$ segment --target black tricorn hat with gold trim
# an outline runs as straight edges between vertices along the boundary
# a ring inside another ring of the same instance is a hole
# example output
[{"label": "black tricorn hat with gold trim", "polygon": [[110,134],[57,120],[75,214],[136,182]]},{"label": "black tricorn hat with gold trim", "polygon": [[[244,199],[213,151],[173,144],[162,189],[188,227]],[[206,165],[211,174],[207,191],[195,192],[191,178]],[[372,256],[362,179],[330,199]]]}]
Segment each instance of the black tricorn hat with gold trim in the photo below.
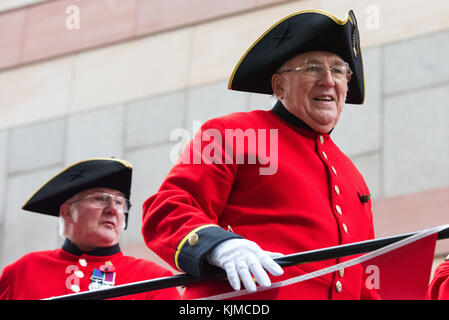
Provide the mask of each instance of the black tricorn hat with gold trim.
[{"label": "black tricorn hat with gold trim", "polygon": [[132,174],[132,166],[128,161],[112,158],[96,158],[85,160],[74,164],[66,168],[61,172],[52,178],[36,191],[22,207],[25,210],[49,215],[58,216],[60,207],[65,201],[81,191],[93,188],[108,188],[120,191],[128,200],[130,197]]},{"label": "black tricorn hat with gold trim", "polygon": [[299,54],[312,51],[326,51],[336,54],[349,64],[353,74],[348,86],[346,102],[354,104],[363,104],[365,94],[364,85],[364,76],[359,34],[356,18],[352,9],[345,20],[341,20],[326,12],[318,10],[304,10],[287,16],[275,24],[259,37],[243,56],[235,68],[229,81],[228,88],[234,90],[267,94],[272,94],[271,79],[272,75],[288,60]]}]

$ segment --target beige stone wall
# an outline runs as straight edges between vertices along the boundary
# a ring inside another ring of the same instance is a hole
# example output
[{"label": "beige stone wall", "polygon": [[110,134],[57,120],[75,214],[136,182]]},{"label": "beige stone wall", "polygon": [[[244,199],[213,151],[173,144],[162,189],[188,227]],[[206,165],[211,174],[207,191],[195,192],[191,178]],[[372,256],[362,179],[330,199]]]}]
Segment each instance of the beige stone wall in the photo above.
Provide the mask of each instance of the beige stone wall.
[{"label": "beige stone wall", "polygon": [[[28,29],[22,32],[30,37],[19,38],[9,34],[5,42],[11,45],[2,51],[20,58],[25,62],[43,58],[32,64],[16,67],[13,57],[3,57],[0,61],[10,61],[3,67],[7,69],[0,73],[0,85],[3,89],[0,128],[13,127],[107,105],[197,86],[228,79],[235,65],[246,50],[263,31],[288,14],[305,9],[325,9],[343,19],[349,9],[353,8],[357,14],[361,31],[362,48],[384,45],[449,29],[449,20],[444,18],[449,15],[449,4],[445,1],[434,1],[433,7],[422,1],[400,1],[376,1],[374,6],[371,1],[334,1],[302,0],[283,3],[219,18],[206,22],[157,33],[141,38],[122,35],[123,31],[97,33],[97,37],[120,39],[128,37],[128,41],[88,50],[89,45],[83,42],[91,30],[98,30],[99,26],[81,26],[81,31],[85,33],[85,37],[70,36],[79,31],[65,31],[63,5],[54,8],[53,2],[48,3],[51,9],[46,9],[46,4],[33,7],[32,17],[27,16]],[[60,45],[58,40],[71,37],[68,50],[62,57],[47,60]],[[121,6],[116,9],[124,14],[110,17],[110,24],[132,24],[125,9]],[[58,22],[52,21],[49,26],[37,24],[41,19],[40,15],[62,15]],[[0,16],[0,23],[12,24],[12,18]],[[35,106],[45,106],[43,112],[36,112]],[[106,8],[99,6],[97,14],[101,15]],[[29,26],[31,18],[37,22],[35,27]],[[40,50],[39,54],[34,54],[29,50]],[[70,48],[75,51],[85,49],[78,53],[70,52]]]}]

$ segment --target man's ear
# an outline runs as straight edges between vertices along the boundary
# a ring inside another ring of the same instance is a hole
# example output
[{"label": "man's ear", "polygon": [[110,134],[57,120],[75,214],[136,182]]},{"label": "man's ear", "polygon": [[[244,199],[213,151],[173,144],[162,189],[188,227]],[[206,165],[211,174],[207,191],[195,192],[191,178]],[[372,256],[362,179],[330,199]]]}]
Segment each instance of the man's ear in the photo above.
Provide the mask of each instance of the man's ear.
[{"label": "man's ear", "polygon": [[72,213],[70,209],[70,205],[66,203],[64,203],[60,206],[59,215],[66,221],[72,221]]},{"label": "man's ear", "polygon": [[281,100],[284,98],[284,79],[281,74],[274,73],[272,76],[271,80],[271,84],[273,92],[273,95],[277,97],[280,101]]}]

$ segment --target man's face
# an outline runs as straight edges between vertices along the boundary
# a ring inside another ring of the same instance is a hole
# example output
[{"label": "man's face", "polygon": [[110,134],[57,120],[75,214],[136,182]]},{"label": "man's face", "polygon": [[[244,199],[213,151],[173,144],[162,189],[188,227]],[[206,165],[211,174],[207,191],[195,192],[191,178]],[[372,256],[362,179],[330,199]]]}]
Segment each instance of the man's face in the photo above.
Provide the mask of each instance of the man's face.
[{"label": "man's face", "polygon": [[[286,72],[281,74],[275,74],[272,81],[274,93],[283,103],[287,110],[308,124],[311,128],[320,133],[328,133],[337,123],[345,103],[347,90],[347,84],[346,80],[335,79],[329,70],[326,70],[320,78],[315,80],[308,79],[299,71]],[[303,65],[307,62],[320,64],[327,67],[343,64],[343,60],[338,56],[332,53],[318,51],[314,52],[307,52],[296,56],[285,63],[278,71],[299,67]],[[279,85],[280,87],[274,88]]]},{"label": "man's face", "polygon": [[101,196],[105,193],[115,196],[123,196],[120,192],[112,189],[104,188],[95,188],[86,190],[77,194],[64,204],[61,213],[65,221],[66,236],[82,250],[89,250],[95,247],[103,247],[115,245],[119,242],[120,236],[124,222],[124,213],[119,206],[114,204],[114,200],[108,201],[106,206],[102,207],[98,205],[100,198],[95,196]]}]

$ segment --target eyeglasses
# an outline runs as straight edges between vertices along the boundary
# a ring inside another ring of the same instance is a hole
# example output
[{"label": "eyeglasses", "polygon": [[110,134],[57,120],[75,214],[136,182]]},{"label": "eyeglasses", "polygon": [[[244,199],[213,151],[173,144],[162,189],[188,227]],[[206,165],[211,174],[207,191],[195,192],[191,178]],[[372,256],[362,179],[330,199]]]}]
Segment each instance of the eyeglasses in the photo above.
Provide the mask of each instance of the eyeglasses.
[{"label": "eyeglasses", "polygon": [[303,65],[295,68],[283,70],[275,73],[280,74],[288,72],[299,71],[304,78],[313,81],[317,81],[323,78],[325,71],[329,70],[334,80],[339,80],[349,82],[353,73],[350,68],[348,64],[345,62],[340,65],[326,66],[322,64],[314,63],[306,63]]},{"label": "eyeglasses", "polygon": [[90,204],[98,208],[102,209],[107,207],[111,204],[118,210],[125,214],[128,213],[131,206],[129,200],[122,196],[118,196],[106,193],[100,192],[96,192],[74,201],[70,204],[84,200],[88,200]]}]

